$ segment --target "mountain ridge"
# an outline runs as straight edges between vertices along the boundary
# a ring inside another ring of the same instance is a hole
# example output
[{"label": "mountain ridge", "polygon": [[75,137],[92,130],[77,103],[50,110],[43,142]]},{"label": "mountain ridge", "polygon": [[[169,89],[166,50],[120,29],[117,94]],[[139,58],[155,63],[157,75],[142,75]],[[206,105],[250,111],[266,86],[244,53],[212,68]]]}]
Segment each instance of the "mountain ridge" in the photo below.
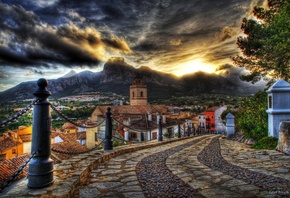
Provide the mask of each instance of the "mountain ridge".
[{"label": "mountain ridge", "polygon": [[[144,83],[148,85],[148,91],[149,99],[166,98],[174,96],[201,94],[206,93],[210,94],[217,93],[232,95],[234,93],[237,95],[241,95],[252,94],[263,88],[263,86],[251,86],[240,84],[233,82],[226,78],[215,74],[210,74],[202,72],[198,72],[180,77],[154,70],[147,66],[141,66],[140,68],[136,68],[126,63],[122,57],[110,58],[105,64],[103,70],[99,72],[84,71],[65,78],[61,77],[57,79],[48,80],[49,83],[47,89],[52,93],[52,97],[56,97],[56,98],[88,92],[111,92],[129,96],[129,87],[133,79],[137,76],[141,77]],[[19,84],[14,87],[0,93],[0,101],[31,99],[34,98],[33,93],[37,88],[36,81],[27,81]]]}]

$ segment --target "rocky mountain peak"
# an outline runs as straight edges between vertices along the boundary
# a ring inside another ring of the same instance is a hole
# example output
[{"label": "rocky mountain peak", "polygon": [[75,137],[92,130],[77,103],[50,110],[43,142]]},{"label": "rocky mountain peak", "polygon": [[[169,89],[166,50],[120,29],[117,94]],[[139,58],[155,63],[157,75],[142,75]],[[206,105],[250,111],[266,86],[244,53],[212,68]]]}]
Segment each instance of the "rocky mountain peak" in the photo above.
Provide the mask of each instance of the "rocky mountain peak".
[{"label": "rocky mountain peak", "polygon": [[[49,80],[48,90],[52,93],[54,97],[73,95],[86,92],[93,92],[97,91],[106,92],[110,92],[127,95],[129,94],[129,88],[132,81],[136,76],[141,76],[144,83],[148,85],[148,89],[149,97],[154,98],[169,98],[175,95],[194,95],[204,93],[211,94],[209,93],[236,94],[252,94],[264,88],[262,85],[253,87],[252,86],[235,83],[226,78],[216,74],[209,74],[202,72],[198,72],[193,74],[189,74],[178,78],[173,75],[153,70],[149,67],[143,66],[137,69],[125,62],[124,58],[120,57],[112,57],[105,63],[103,71],[95,73],[89,71],[85,71],[66,78],[60,78],[53,80]],[[33,98],[32,94],[36,88],[36,82],[23,82],[15,87],[0,93],[0,101]],[[73,70],[70,74],[74,74]]]},{"label": "rocky mountain peak", "polygon": [[125,59],[122,57],[112,57],[108,59],[106,63],[110,63],[121,64],[125,64]]},{"label": "rocky mountain peak", "polygon": [[140,69],[138,70],[148,71],[152,71],[152,69],[148,66],[142,66],[138,68]]},{"label": "rocky mountain peak", "polygon": [[68,73],[61,77],[59,78],[68,78],[73,76],[78,73],[74,70],[70,70],[70,72],[68,72]]}]

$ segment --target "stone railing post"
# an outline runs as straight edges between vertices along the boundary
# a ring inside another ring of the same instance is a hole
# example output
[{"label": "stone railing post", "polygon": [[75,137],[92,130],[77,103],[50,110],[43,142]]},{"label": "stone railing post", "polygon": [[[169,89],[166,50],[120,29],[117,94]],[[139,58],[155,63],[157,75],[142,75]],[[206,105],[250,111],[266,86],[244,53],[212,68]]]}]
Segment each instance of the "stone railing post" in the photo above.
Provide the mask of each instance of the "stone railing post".
[{"label": "stone railing post", "polygon": [[106,116],[106,120],[105,133],[104,150],[111,150],[113,149],[112,134],[112,124],[111,111],[110,113],[111,109],[109,106],[107,109]]},{"label": "stone railing post", "polygon": [[163,119],[159,118],[158,127],[159,125],[158,132],[158,141],[163,141],[162,130],[162,120]]},{"label": "stone railing post", "polygon": [[47,79],[42,78],[37,81],[38,89],[32,94],[37,97],[38,101],[35,105],[33,111],[32,139],[31,150],[31,154],[38,152],[32,159],[28,166],[28,182],[27,186],[33,188],[40,188],[50,186],[53,182],[53,161],[50,157],[51,153],[51,123],[50,108],[50,104],[47,99],[51,94],[46,88],[48,84]]},{"label": "stone railing post", "polygon": [[229,113],[226,115],[226,136],[228,137],[230,135],[235,133],[235,121],[234,123],[235,118],[233,114]]}]

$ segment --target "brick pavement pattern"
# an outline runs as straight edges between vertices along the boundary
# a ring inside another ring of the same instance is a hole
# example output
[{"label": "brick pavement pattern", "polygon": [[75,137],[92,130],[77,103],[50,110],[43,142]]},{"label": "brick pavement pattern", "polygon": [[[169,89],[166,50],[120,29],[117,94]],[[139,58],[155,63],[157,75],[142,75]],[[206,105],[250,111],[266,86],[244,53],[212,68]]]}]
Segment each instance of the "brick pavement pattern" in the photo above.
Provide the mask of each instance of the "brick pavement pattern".
[{"label": "brick pavement pattern", "polygon": [[[219,136],[213,135],[207,135],[184,140],[119,156],[110,160],[92,172],[86,183],[75,192],[75,197],[179,197],[234,197],[289,197],[289,174],[290,158],[275,151],[265,151],[253,150],[241,143],[223,139]],[[248,163],[249,159],[261,166],[265,165],[264,173],[252,169]],[[267,161],[254,157],[266,152],[272,152],[271,156],[277,157]],[[272,167],[266,165],[271,162],[276,164],[277,169],[271,171],[267,175],[267,170]],[[276,175],[283,170],[287,177]],[[251,153],[247,160],[240,157],[245,155]]]},{"label": "brick pavement pattern", "polygon": [[274,150],[254,150],[242,143],[225,139],[225,137],[218,135],[205,135],[178,139],[176,138],[160,142],[155,141],[144,143],[117,147],[112,151],[95,151],[74,157],[59,164],[55,165],[55,181],[52,186],[40,189],[27,189],[27,179],[21,182],[10,191],[0,197],[73,197],[90,198],[105,197],[109,198],[119,197],[123,198],[128,197],[132,198],[155,197],[183,197],[236,198],[265,197],[269,198],[290,197],[289,189],[290,173],[290,157]]}]

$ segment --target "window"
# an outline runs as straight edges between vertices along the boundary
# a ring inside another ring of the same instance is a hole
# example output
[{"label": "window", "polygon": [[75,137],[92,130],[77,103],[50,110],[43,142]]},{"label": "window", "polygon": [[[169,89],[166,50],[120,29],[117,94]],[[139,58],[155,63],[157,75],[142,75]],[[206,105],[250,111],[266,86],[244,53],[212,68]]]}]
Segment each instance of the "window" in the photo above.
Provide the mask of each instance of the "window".
[{"label": "window", "polygon": [[12,154],[16,154],[16,149],[12,149]]},{"label": "window", "polygon": [[140,97],[143,97],[143,91],[140,92]]},{"label": "window", "polygon": [[268,99],[268,108],[272,108],[272,96],[269,96]]},{"label": "window", "polygon": [[157,132],[153,132],[152,135],[152,139],[157,139]]},{"label": "window", "polygon": [[136,97],[133,95],[135,95],[133,91],[132,93],[132,97]]},{"label": "window", "polygon": [[136,139],[137,138],[137,134],[133,132],[131,133],[130,134],[130,135],[132,139]]}]

